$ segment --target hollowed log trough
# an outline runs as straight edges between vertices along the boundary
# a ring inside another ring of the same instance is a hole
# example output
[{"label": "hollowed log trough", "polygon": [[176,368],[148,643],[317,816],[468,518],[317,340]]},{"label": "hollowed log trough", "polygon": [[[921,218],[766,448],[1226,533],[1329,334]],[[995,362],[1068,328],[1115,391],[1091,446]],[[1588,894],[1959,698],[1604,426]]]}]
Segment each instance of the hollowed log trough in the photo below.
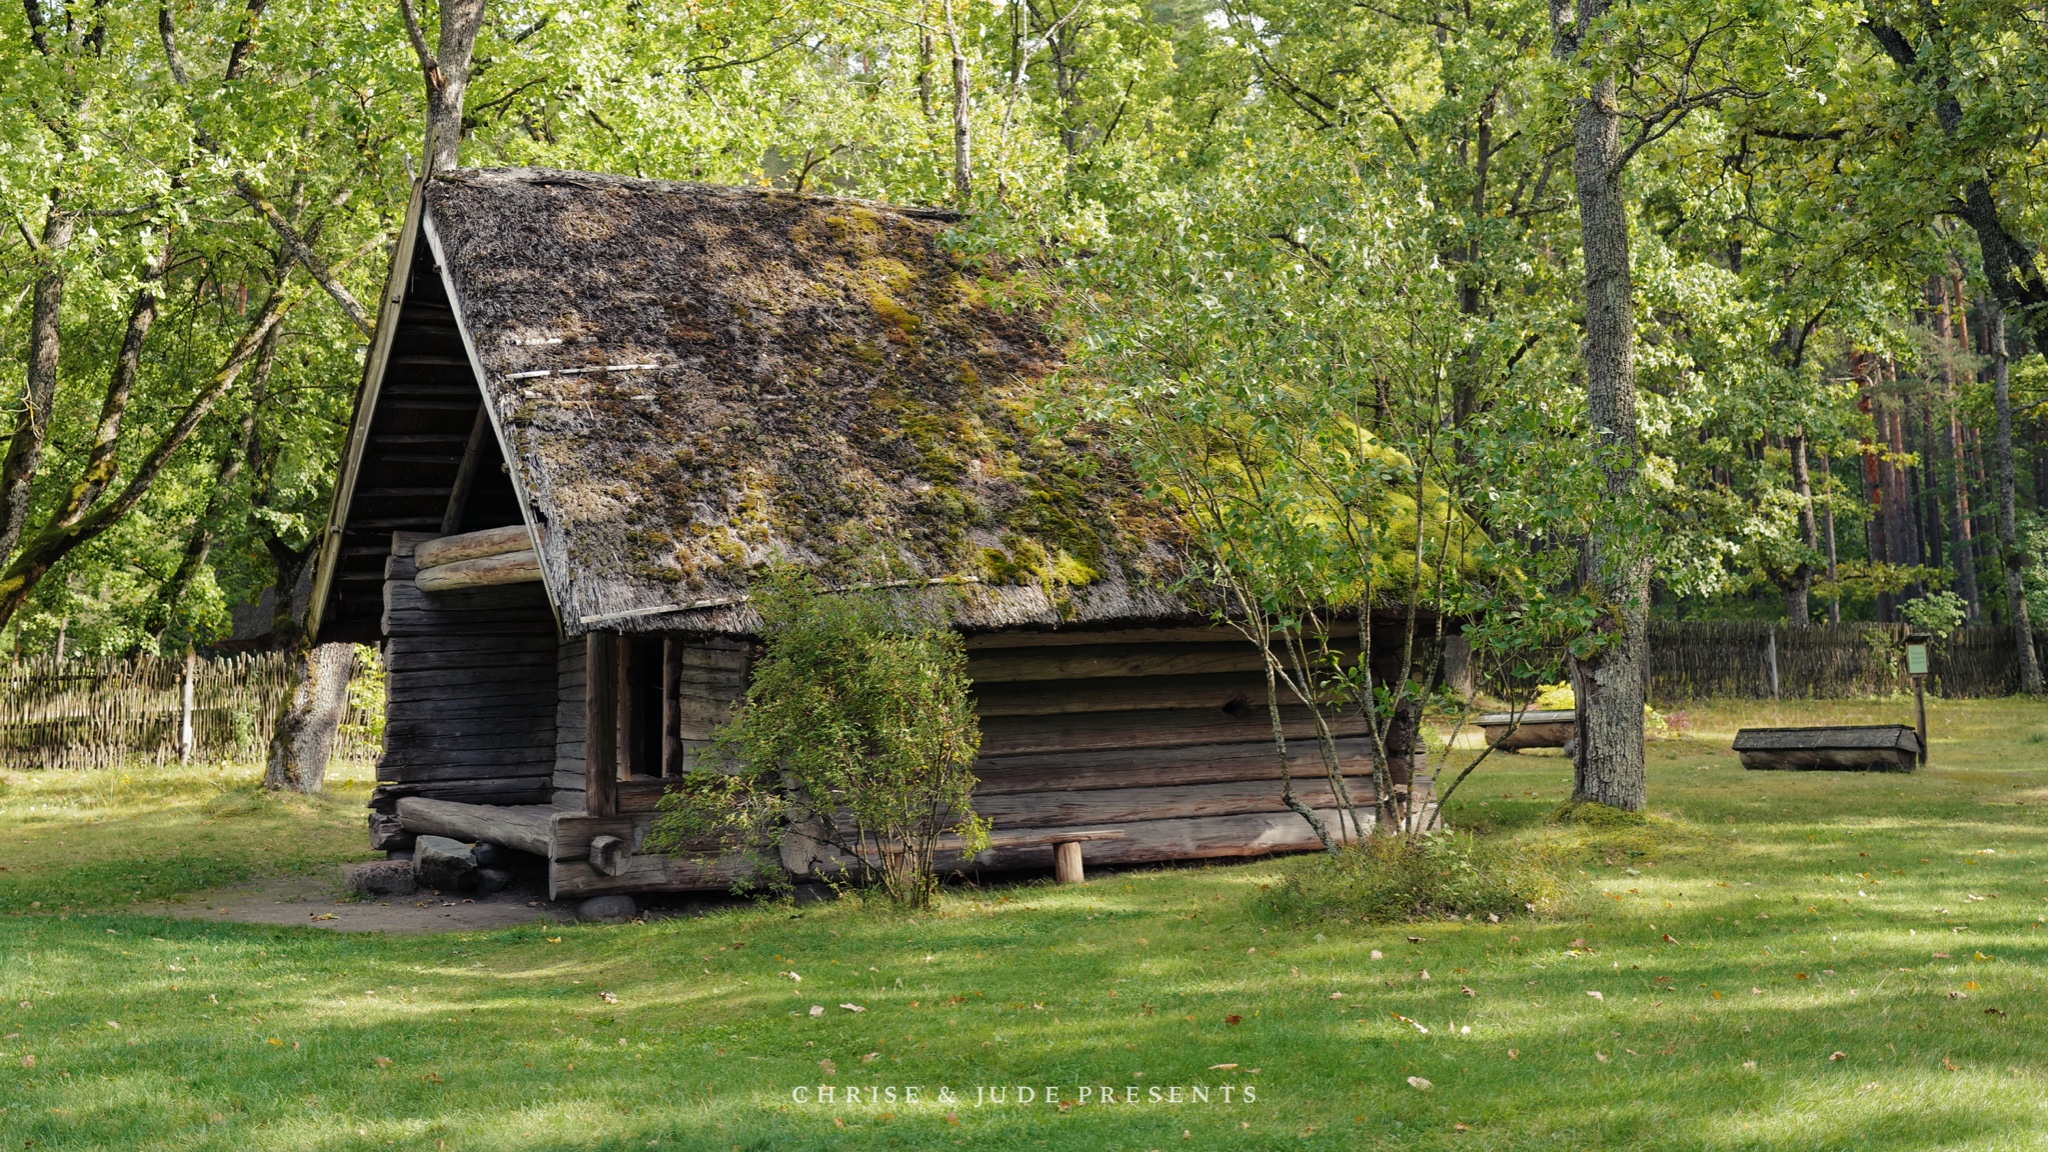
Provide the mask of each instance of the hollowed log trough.
[{"label": "hollowed log trough", "polygon": [[1790,728],[1749,728],[1738,731],[1733,744],[1745,769],[1904,772],[1916,771],[1922,747],[1914,728],[1904,725],[1867,725]]}]

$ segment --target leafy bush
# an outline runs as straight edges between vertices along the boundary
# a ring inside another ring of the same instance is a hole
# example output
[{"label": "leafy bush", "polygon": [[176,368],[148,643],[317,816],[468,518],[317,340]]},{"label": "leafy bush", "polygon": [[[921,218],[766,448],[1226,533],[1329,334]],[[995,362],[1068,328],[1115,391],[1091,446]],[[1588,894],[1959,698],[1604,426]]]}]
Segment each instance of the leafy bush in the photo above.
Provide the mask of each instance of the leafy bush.
[{"label": "leafy bush", "polygon": [[1555,904],[1561,887],[1543,853],[1481,841],[1468,834],[1441,833],[1406,835],[1379,834],[1332,854],[1318,854],[1291,861],[1283,880],[1273,891],[1272,901],[1279,914],[1294,919],[1341,917],[1371,922],[1453,918],[1549,911]]},{"label": "leafy bush", "polygon": [[942,837],[957,836],[968,856],[986,848],[988,824],[974,815],[970,803],[979,738],[960,639],[949,631],[895,610],[879,595],[823,593],[807,573],[787,567],[773,573],[753,602],[762,617],[764,650],[740,710],[714,734],[711,753],[666,797],[649,842],[658,849],[714,841],[721,852],[756,859],[764,876],[781,875],[779,852],[788,832],[815,844],[822,863],[862,882],[876,883],[898,904],[928,906],[938,883],[932,862]]},{"label": "leafy bush", "polygon": [[1968,619],[1968,604],[1962,597],[1951,591],[1939,591],[1907,601],[1899,609],[1909,622],[1939,638],[1945,638],[1963,625]]}]

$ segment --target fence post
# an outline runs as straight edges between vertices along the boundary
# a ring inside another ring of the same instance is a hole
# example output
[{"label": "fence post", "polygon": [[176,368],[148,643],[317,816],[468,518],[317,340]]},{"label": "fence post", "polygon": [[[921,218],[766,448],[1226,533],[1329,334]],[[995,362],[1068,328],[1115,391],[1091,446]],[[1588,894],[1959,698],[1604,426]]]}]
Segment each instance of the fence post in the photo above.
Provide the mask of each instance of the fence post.
[{"label": "fence post", "polygon": [[1780,684],[1778,658],[1775,640],[1775,626],[1773,625],[1768,633],[1766,654],[1768,667],[1770,697],[1775,701],[1780,699]]},{"label": "fence post", "polygon": [[180,733],[179,743],[181,763],[190,764],[194,750],[194,716],[196,657],[195,649],[189,642],[183,668]]}]

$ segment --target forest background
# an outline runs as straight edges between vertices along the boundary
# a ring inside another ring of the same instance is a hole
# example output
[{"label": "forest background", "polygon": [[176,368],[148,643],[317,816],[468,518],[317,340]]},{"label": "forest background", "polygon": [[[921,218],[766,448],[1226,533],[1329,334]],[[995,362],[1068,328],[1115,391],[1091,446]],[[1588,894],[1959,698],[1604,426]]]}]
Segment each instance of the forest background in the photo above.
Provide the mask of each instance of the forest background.
[{"label": "forest background", "polygon": [[[2007,627],[2048,612],[2048,296],[2033,244],[2043,234],[2048,7],[1992,0],[1926,6],[1714,0],[1499,2],[800,0],[650,4],[617,0],[529,0],[484,8],[461,113],[463,165],[543,165],[963,207],[962,258],[1030,273],[1005,281],[1024,302],[1050,305],[1072,350],[1068,387],[1044,417],[1118,438],[1159,490],[1271,531],[1206,536],[1211,556],[1291,589],[1357,595],[1354,577],[1316,567],[1412,550],[1413,564],[1364,575],[1552,638],[1641,633],[1628,616],[1893,621],[1914,598]],[[0,650],[114,655],[229,643],[230,607],[297,583],[322,525],[393,235],[421,161],[438,13],[384,2],[30,0],[0,14],[0,404]],[[262,642],[289,644],[297,626],[289,595],[278,603]],[[1600,640],[1573,651],[1597,672]]]}]

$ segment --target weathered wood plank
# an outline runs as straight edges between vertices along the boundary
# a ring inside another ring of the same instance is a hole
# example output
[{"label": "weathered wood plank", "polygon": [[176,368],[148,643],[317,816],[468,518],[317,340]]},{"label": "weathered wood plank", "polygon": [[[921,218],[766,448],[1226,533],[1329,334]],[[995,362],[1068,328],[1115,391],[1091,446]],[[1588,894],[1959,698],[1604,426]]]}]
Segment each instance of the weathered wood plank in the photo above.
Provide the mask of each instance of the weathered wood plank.
[{"label": "weathered wood plank", "polygon": [[380,782],[372,793],[369,806],[376,811],[393,812],[398,798],[417,795],[449,800],[493,804],[545,804],[550,790],[544,777],[514,777],[514,778],[425,782],[397,781]]},{"label": "weathered wood plank", "polygon": [[1147,677],[976,683],[974,690],[976,712],[981,717],[1047,715],[1140,710],[1223,708],[1227,705],[1265,708],[1265,684],[1261,672]]},{"label": "weathered wood plank", "polygon": [[478,751],[534,748],[534,755],[552,758],[552,724],[546,716],[528,716],[523,718],[476,717],[392,717],[386,723],[387,748],[394,752],[402,751],[405,743],[416,743],[423,747],[432,742],[443,742],[454,747]]},{"label": "weathered wood plank", "polygon": [[466,768],[481,776],[509,766],[518,766],[520,771],[552,771],[552,759],[544,748],[536,748],[532,739],[521,738],[505,748],[476,748],[465,742],[452,742],[445,745],[426,743],[389,747],[379,758],[379,771],[438,771],[443,769]]},{"label": "weathered wood plank", "polygon": [[478,588],[539,582],[542,578],[538,554],[530,549],[473,559],[463,560],[423,569],[415,576],[413,583],[422,592],[441,594]]},{"label": "weathered wood plank", "polygon": [[[1123,824],[1138,821],[1289,812],[1281,801],[1278,780],[1231,783],[1080,791],[1049,791],[974,798],[976,812],[992,821],[998,830]],[[1320,776],[1295,782],[1297,796],[1314,809],[1339,807],[1326,778]],[[1352,800],[1370,815],[1372,796],[1368,778],[1352,789]]]},{"label": "weathered wood plank", "polygon": [[421,570],[451,563],[500,555],[533,548],[532,539],[525,525],[519,524],[440,537],[414,545],[413,558]]},{"label": "weathered wood plank", "polygon": [[[980,781],[974,793],[978,797],[1051,789],[1080,790],[1279,779],[1278,759],[1269,740],[1236,743],[995,757],[979,760],[974,770]],[[1361,736],[1338,740],[1338,752],[1347,776],[1370,777],[1372,765],[1369,740]],[[1295,779],[1321,778],[1325,772],[1320,755],[1312,740],[1289,743],[1289,762]]]},{"label": "weathered wood plank", "polygon": [[968,653],[967,674],[976,683],[1040,680],[1060,680],[1261,671],[1264,665],[1259,653],[1248,643],[1231,643],[1084,645],[1027,649],[974,650]]},{"label": "weathered wood plank", "polygon": [[[1146,821],[1119,825],[1126,835],[1123,839],[1088,845],[1085,854],[1088,863],[1095,866],[1215,858],[1238,858],[1318,850],[1322,846],[1308,825],[1297,813],[1285,812]],[[985,869],[1048,868],[1054,861],[1051,847],[995,848],[974,859],[973,866]],[[1333,831],[1337,826],[1337,812],[1324,809],[1317,814]]]},{"label": "weathered wood plank", "polygon": [[585,795],[587,811],[594,815],[609,815],[616,812],[617,759],[616,730],[615,670],[619,645],[616,635],[593,632],[585,637],[586,665],[586,749]]},{"label": "weathered wood plank", "polygon": [[[1266,708],[1245,708],[1235,715],[1218,710],[1156,710],[1049,717],[990,717],[981,722],[983,756],[1011,755],[1032,752],[1063,752],[1121,748],[1150,748],[1243,741],[1270,734],[1271,724]],[[1284,730],[1289,741],[1314,738],[1315,728],[1305,708],[1282,708]],[[1363,735],[1370,730],[1364,718],[1332,718],[1330,727],[1337,736]]]},{"label": "weathered wood plank", "polygon": [[611,892],[668,892],[725,890],[754,875],[753,864],[735,858],[721,859],[708,868],[683,857],[653,854],[633,856],[620,876],[605,876],[584,860],[554,860],[550,862],[549,881],[550,899],[591,896]]},{"label": "weathered wood plank", "polygon": [[467,842],[485,841],[545,857],[551,850],[551,820],[555,810],[545,805],[487,805],[467,804],[422,797],[402,797],[397,802],[397,814],[403,828],[416,833],[446,836]]},{"label": "weathered wood plank", "polygon": [[[1159,643],[1181,644],[1206,642],[1250,644],[1241,634],[1228,626],[1191,626],[1187,627],[1090,630],[1084,627],[1072,630],[980,633],[966,637],[964,643],[968,651],[1039,647],[1070,647],[1086,645]],[[1356,622],[1340,621],[1333,624],[1330,635],[1337,638],[1356,637]]]}]

